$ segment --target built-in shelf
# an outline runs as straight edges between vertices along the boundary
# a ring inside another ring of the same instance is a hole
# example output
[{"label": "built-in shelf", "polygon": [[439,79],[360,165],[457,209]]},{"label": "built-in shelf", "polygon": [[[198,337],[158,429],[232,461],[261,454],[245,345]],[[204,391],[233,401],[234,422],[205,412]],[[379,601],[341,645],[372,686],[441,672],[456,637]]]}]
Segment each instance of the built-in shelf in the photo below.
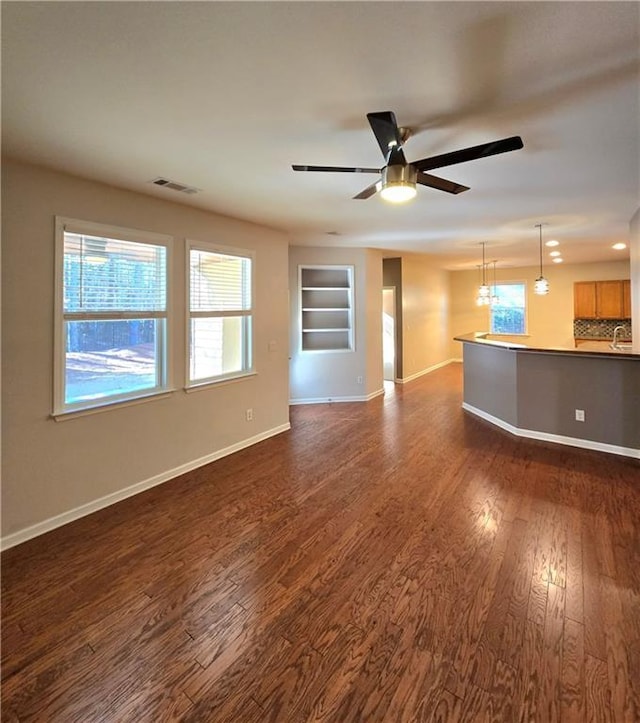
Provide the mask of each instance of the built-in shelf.
[{"label": "built-in shelf", "polygon": [[353,266],[299,266],[301,349],[305,351],[351,351],[353,347]]},{"label": "built-in shelf", "polygon": [[333,328],[303,328],[302,330],[304,333],[309,332],[316,332],[321,333],[326,332],[345,331],[349,331],[349,329],[345,327],[346,328],[340,328],[337,327]]},{"label": "built-in shelf", "polygon": [[344,286],[304,286],[301,290],[308,291],[327,291],[336,290],[340,291],[344,289]]}]

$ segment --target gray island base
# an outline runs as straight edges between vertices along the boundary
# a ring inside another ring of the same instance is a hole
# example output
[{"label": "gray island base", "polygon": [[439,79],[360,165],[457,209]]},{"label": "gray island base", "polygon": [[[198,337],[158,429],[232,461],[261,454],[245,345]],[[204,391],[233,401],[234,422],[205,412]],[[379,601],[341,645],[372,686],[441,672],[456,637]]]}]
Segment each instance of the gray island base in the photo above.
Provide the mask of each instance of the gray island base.
[{"label": "gray island base", "polygon": [[632,351],[582,351],[578,349],[541,348],[490,340],[487,333],[477,332],[454,337],[463,344],[464,380],[463,408],[468,411],[516,435],[612,453],[640,459],[640,353]]}]

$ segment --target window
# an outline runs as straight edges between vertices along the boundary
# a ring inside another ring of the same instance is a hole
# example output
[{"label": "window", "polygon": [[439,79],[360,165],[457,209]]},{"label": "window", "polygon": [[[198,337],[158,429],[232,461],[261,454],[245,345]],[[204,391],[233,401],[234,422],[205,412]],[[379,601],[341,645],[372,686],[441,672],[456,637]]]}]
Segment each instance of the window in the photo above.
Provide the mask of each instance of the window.
[{"label": "window", "polygon": [[522,282],[498,282],[495,287],[495,294],[497,301],[490,306],[491,334],[519,335],[526,334],[526,284]]},{"label": "window", "polygon": [[252,337],[253,259],[251,252],[210,247],[192,243],[189,248],[189,318],[188,322],[189,334],[188,387],[246,375],[253,372]]},{"label": "window", "polygon": [[76,411],[167,391],[167,265],[170,238],[159,235],[111,228],[96,224],[57,218],[56,223],[56,313],[54,414]]}]

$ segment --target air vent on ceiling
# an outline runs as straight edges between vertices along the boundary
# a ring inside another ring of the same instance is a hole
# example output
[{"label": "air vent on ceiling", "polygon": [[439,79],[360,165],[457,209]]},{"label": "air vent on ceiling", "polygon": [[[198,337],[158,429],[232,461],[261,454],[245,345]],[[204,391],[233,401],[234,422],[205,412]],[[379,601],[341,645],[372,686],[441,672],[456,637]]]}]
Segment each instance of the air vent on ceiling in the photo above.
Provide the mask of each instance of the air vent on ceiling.
[{"label": "air vent on ceiling", "polygon": [[170,180],[162,177],[159,177],[150,182],[156,185],[160,186],[184,193],[189,194],[193,194],[197,193],[200,189]]}]

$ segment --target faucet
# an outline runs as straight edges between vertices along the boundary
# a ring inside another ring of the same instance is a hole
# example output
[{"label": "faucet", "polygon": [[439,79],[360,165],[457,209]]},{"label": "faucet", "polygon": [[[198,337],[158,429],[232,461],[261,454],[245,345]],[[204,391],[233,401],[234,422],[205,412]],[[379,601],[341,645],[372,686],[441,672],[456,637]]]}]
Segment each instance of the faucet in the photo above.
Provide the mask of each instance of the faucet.
[{"label": "faucet", "polygon": [[613,334],[613,340],[611,346],[612,349],[618,349],[618,333],[619,331],[624,332],[626,331],[625,327],[621,325],[619,325],[615,327]]}]

